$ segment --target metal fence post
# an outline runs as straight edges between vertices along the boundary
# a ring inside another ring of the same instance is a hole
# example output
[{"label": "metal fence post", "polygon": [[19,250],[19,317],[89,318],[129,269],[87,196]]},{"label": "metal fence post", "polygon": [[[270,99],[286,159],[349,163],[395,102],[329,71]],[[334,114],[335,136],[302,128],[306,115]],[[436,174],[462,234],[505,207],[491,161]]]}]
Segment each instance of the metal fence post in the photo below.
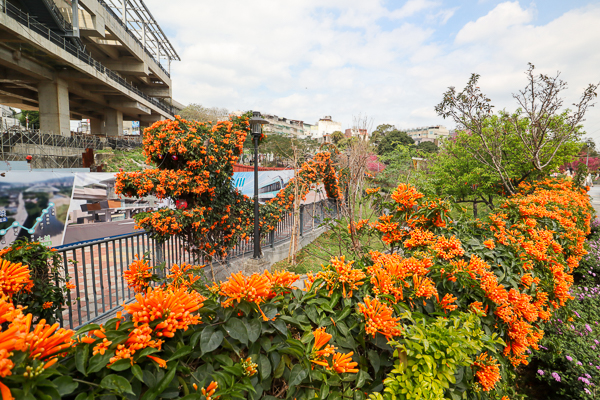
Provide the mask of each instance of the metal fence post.
[{"label": "metal fence post", "polygon": [[269,237],[270,243],[271,248],[274,248],[275,231],[276,230],[273,230],[269,233],[270,239]]},{"label": "metal fence post", "polygon": [[299,215],[300,231],[300,236],[303,236],[304,230],[304,205],[300,205]]}]

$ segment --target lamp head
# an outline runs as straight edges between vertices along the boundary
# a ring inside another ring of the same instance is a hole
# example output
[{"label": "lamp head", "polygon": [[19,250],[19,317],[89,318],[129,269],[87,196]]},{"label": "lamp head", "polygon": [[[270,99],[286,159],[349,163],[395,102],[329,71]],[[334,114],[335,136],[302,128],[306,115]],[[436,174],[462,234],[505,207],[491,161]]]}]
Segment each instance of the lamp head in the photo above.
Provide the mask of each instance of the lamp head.
[{"label": "lamp head", "polygon": [[253,116],[250,120],[251,131],[254,138],[259,137],[262,135],[261,125],[270,123],[268,121],[260,117],[260,112],[256,111],[253,111]]}]

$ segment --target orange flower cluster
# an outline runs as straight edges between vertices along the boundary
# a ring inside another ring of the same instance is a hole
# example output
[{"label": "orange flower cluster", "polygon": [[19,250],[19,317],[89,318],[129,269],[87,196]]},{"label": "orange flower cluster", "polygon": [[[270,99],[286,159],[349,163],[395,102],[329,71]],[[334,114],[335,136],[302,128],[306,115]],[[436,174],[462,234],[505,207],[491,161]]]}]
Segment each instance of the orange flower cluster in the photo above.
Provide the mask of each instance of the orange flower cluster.
[{"label": "orange flower cluster", "polygon": [[[339,373],[357,373],[360,371],[356,367],[358,363],[352,361],[353,352],[345,354],[335,352],[336,348],[334,346],[327,344],[332,337],[333,336],[325,332],[325,328],[321,327],[312,332],[315,338],[315,341],[311,356],[311,362],[317,365],[323,366],[329,370],[333,370]],[[332,357],[331,364],[327,359],[328,357]]]},{"label": "orange flower cluster", "polygon": [[59,328],[59,324],[49,325],[42,319],[32,328],[32,314],[23,315],[21,307],[15,308],[3,295],[0,299],[0,322],[10,322],[6,330],[0,330],[0,377],[11,375],[14,364],[11,359],[13,352],[18,351],[26,353],[25,364],[27,360],[38,359],[45,362],[43,368],[48,368],[56,363],[58,354],[71,346],[72,342],[71,338],[74,332],[70,330]]},{"label": "orange flower cluster", "polygon": [[[432,296],[437,296],[437,291],[433,282],[427,275],[428,275],[433,264],[430,258],[417,259],[413,257],[409,258],[404,258],[398,254],[394,253],[390,254],[383,254],[375,251],[371,251],[370,256],[375,263],[367,268],[367,273],[370,277],[370,282],[373,286],[373,290],[376,295],[392,295],[395,303],[404,299],[404,290],[409,290],[412,286],[415,296],[429,298]],[[407,297],[413,299],[412,294]]]},{"label": "orange flower cluster", "polygon": [[171,280],[170,287],[177,289],[182,288],[186,290],[190,290],[191,286],[200,279],[200,276],[195,276],[189,271],[198,270],[205,266],[195,266],[185,263],[180,266],[178,264],[174,264],[171,266],[170,273],[166,277]]},{"label": "orange flower cluster", "polygon": [[267,276],[255,273],[248,277],[246,277],[241,272],[233,274],[231,276],[227,281],[220,284],[220,294],[228,298],[222,302],[222,306],[226,308],[232,306],[235,300],[239,303],[243,300],[249,302],[254,303],[258,305],[266,300],[270,295],[272,283]]},{"label": "orange flower cluster", "polygon": [[[526,363],[529,348],[535,348],[544,333],[534,325],[538,319],[548,320],[552,310],[562,306],[570,297],[569,290],[573,282],[572,272],[585,252],[583,245],[591,217],[588,195],[568,182],[547,180],[534,185],[521,185],[522,192],[507,200],[499,207],[500,211],[490,215],[489,222],[474,221],[473,228],[485,248],[499,252],[512,252],[521,261],[509,266],[498,265],[493,257],[488,261],[472,253],[482,248],[469,248],[469,259],[465,258],[466,249],[460,239],[451,233],[452,228],[440,230],[443,224],[437,223],[437,216],[445,215],[447,206],[437,201],[428,201],[411,186],[401,184],[394,193],[394,199],[401,214],[382,216],[375,226],[385,242],[393,246],[401,245],[417,260],[435,259],[434,268],[439,274],[412,275],[412,287],[414,295],[437,296],[437,288],[446,287],[445,280],[480,290],[479,294],[469,299],[471,310],[481,315],[487,314],[488,305],[484,311],[482,302],[487,299],[497,320],[497,328],[507,344],[503,352],[515,366]],[[371,254],[375,265],[367,268],[375,294],[393,295],[396,302],[406,297],[405,290],[411,286],[404,270],[397,272],[402,258],[394,255],[379,256]],[[453,293],[444,293],[440,306],[445,311],[456,309]],[[521,286],[508,290],[498,278],[507,274],[506,269]],[[493,271],[499,266],[506,271],[500,275]],[[431,210],[440,212],[432,218]],[[487,253],[478,253],[487,259]]]},{"label": "orange flower cluster", "polygon": [[354,290],[358,290],[359,286],[363,285],[366,277],[365,273],[361,270],[352,268],[353,261],[346,262],[345,256],[332,258],[327,266],[322,266],[323,270],[318,272],[315,278],[309,272],[308,276],[313,280],[321,278],[324,280],[330,295],[336,290],[341,288],[343,297],[351,297]]},{"label": "orange flower cluster", "polygon": [[24,288],[30,290],[33,285],[33,281],[31,280],[29,268],[21,263],[13,263],[7,260],[0,259],[0,294],[11,296]]},{"label": "orange flower cluster", "polygon": [[128,270],[124,271],[123,275],[129,287],[133,289],[136,293],[140,293],[145,291],[149,286],[149,280],[152,276],[149,265],[147,260],[139,259],[139,256],[136,254],[133,262],[129,266]]},{"label": "orange flower cluster", "polygon": [[392,194],[391,196],[394,201],[400,205],[396,206],[398,211],[406,211],[411,209],[415,206],[417,206],[417,200],[425,196],[416,190],[413,186],[406,184],[401,183],[397,188]]},{"label": "orange flower cluster", "polygon": [[402,334],[402,330],[399,325],[400,317],[393,317],[393,309],[385,304],[381,303],[376,299],[372,299],[365,297],[363,305],[362,303],[358,305],[359,310],[364,316],[366,321],[365,332],[374,336],[378,332],[383,335],[389,340],[395,336],[399,336]]},{"label": "orange flower cluster", "polygon": [[498,364],[497,360],[496,360],[488,355],[487,352],[484,352],[479,355],[473,365],[478,368],[475,374],[484,391],[488,391],[492,390],[500,379],[500,373]]},{"label": "orange flower cluster", "polygon": [[173,337],[176,330],[187,330],[189,325],[193,325],[201,323],[199,315],[191,315],[200,309],[203,305],[205,298],[196,292],[187,292],[185,288],[181,288],[172,290],[164,290],[161,288],[148,288],[146,293],[136,295],[136,302],[124,306],[125,310],[131,315],[135,326],[138,327],[158,320],[162,321],[153,329],[153,334],[159,337]]},{"label": "orange flower cluster", "polygon": [[[218,388],[218,383],[214,381],[211,381],[211,382],[207,388],[202,388],[201,391],[202,395],[206,397],[206,400],[215,400],[219,398],[221,396],[212,397]],[[193,384],[197,391],[197,386],[195,383]]]}]

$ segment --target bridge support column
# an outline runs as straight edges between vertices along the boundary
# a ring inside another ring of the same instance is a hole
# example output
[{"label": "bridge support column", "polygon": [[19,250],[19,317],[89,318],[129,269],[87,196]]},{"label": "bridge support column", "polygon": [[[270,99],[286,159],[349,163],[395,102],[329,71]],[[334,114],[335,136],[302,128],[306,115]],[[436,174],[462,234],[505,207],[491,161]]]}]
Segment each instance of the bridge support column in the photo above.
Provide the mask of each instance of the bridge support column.
[{"label": "bridge support column", "polygon": [[47,82],[40,82],[38,85],[39,107],[40,130],[47,133],[59,134],[65,136],[70,136],[70,121],[69,102],[68,83],[62,79],[57,78],[53,81]]},{"label": "bridge support column", "polygon": [[96,118],[92,118],[91,117],[90,122],[91,133],[95,135],[102,135],[102,136],[106,135],[104,120]]},{"label": "bridge support column", "polygon": [[123,113],[120,111],[114,109],[110,109],[105,112],[105,127],[107,136],[121,136],[123,132]]}]

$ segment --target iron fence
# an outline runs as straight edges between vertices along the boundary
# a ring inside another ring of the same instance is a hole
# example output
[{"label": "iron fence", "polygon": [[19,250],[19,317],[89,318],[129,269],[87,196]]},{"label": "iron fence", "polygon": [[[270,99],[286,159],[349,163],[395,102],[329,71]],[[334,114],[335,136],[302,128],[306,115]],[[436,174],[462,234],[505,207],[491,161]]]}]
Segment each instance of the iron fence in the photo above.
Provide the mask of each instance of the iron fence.
[{"label": "iron fence", "polygon": [[105,67],[99,62],[95,60],[87,53],[78,46],[70,43],[69,38],[61,35],[53,31],[45,25],[37,21],[35,18],[24,12],[9,2],[4,2],[3,7],[0,8],[6,15],[40,35],[77,58],[81,61],[91,66],[105,76],[139,96],[170,115],[174,115],[172,106],[165,104],[159,100],[149,96],[123,78],[118,74],[111,70]]},{"label": "iron fence", "polygon": [[[59,317],[61,326],[76,329],[83,325],[105,318],[121,308],[122,304],[131,301],[135,296],[134,291],[128,287],[123,275],[137,255],[141,258],[145,253],[149,255],[151,266],[165,262],[167,269],[174,264],[188,263],[196,265],[204,264],[204,260],[198,258],[188,251],[182,239],[175,237],[163,243],[159,243],[147,235],[143,230],[135,233],[84,243],[59,247],[56,251],[62,256],[63,262],[64,274],[69,276],[76,287],[71,292],[71,302]],[[300,235],[304,235],[319,227],[325,219],[337,216],[336,203],[326,200],[300,207],[299,221]],[[290,240],[294,223],[293,212],[287,212],[274,231],[262,237],[261,246],[266,249]],[[229,253],[227,259],[231,260],[253,254],[253,241],[251,237],[236,245]]]}]

